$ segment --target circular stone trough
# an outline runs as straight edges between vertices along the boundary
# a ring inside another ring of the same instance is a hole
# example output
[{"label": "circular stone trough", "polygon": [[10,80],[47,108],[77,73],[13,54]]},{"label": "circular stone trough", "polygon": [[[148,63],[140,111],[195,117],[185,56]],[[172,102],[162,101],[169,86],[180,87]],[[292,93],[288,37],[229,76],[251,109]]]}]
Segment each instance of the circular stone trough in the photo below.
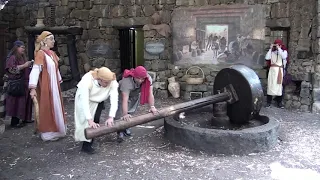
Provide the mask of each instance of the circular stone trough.
[{"label": "circular stone trough", "polygon": [[[165,134],[168,139],[177,144],[206,152],[210,154],[241,155],[267,151],[274,147],[277,143],[279,124],[275,119],[259,115],[264,96],[260,80],[256,73],[248,67],[243,65],[234,65],[218,72],[214,84],[214,94],[229,92],[230,97],[236,97],[224,102],[217,102],[213,105],[185,112],[185,118],[179,119],[178,114],[172,117],[166,117],[164,125],[165,129]],[[228,91],[228,87],[232,86]]]},{"label": "circular stone trough", "polygon": [[238,155],[246,155],[252,153],[264,152],[269,150],[274,147],[277,143],[279,124],[275,119],[264,116],[257,116],[256,119],[251,121],[247,124],[241,125],[227,124],[216,126],[212,126],[212,113],[202,109],[199,109],[194,112],[185,113],[186,119],[179,119],[176,117],[166,117],[164,125],[166,138],[167,138],[174,143],[180,145],[193,149],[202,151],[211,154]]}]

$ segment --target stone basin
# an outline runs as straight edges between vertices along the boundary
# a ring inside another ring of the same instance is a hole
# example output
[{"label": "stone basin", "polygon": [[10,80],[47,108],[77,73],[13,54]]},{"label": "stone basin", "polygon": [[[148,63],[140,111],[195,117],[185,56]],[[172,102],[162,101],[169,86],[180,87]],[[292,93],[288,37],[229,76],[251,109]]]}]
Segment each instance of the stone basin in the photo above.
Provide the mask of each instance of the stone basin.
[{"label": "stone basin", "polygon": [[265,152],[273,148],[277,144],[279,124],[274,118],[270,118],[266,116],[259,115],[245,124],[239,125],[232,124],[230,121],[221,122],[212,120],[213,116],[212,107],[206,107],[204,108],[197,109],[185,113],[185,118],[181,119],[177,116],[166,117],[164,125],[166,138],[175,144],[187,147],[191,149],[202,151],[209,154],[234,155],[247,155],[251,153]]}]

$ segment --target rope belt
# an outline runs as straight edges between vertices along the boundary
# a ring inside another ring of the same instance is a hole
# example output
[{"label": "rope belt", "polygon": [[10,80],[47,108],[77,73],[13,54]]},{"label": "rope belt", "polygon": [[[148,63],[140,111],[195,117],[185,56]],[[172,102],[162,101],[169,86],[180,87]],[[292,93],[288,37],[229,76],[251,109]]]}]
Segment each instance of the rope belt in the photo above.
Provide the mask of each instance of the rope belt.
[{"label": "rope belt", "polygon": [[281,70],[282,66],[274,65],[276,64],[271,64],[271,67],[279,67],[278,75],[277,80],[277,84],[282,84],[283,79],[282,74],[282,68]]}]

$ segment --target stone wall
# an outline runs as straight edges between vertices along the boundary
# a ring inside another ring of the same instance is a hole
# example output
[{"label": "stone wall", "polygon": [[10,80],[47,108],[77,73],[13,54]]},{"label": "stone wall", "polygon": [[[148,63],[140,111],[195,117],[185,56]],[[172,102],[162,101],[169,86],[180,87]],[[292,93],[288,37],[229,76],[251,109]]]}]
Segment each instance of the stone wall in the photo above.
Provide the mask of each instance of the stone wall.
[{"label": "stone wall", "polygon": [[[314,71],[314,67],[313,63],[316,56],[315,56],[318,50],[318,46],[314,43],[316,39],[317,26],[316,5],[316,0],[309,0],[304,2],[298,1],[290,1],[289,6],[286,6],[285,3],[278,3],[271,7],[271,17],[279,17],[278,22],[270,22],[271,27],[280,24],[286,27],[290,26],[290,38],[289,47],[291,64],[288,69],[289,73],[293,75],[293,80],[297,83],[291,85],[286,88],[286,94],[285,99],[287,108],[298,109],[305,111],[310,111],[313,102],[312,95],[311,75]],[[283,9],[282,13],[279,9]]]},{"label": "stone wall", "polygon": [[62,79],[65,81],[72,79],[71,70],[68,54],[67,45],[67,40],[65,36],[61,35],[56,35],[55,38],[56,43],[54,44],[58,47],[56,47],[56,52],[60,59],[59,63],[59,67]]},{"label": "stone wall", "polygon": [[315,52],[315,60],[313,61],[314,71],[313,77],[312,80],[312,84],[309,85],[313,87],[312,94],[313,101],[312,112],[315,113],[320,113],[320,51],[319,47],[320,43],[320,1],[318,1],[316,7],[317,9],[314,21],[316,21],[313,26],[313,29],[317,29],[317,33],[313,32],[313,40],[312,38],[313,44],[313,49]]},{"label": "stone wall", "polygon": [[12,47],[13,41],[17,39],[15,38],[19,35],[20,31],[17,32],[17,35],[16,33],[16,29],[19,28],[19,20],[17,20],[18,14],[19,14],[17,9],[14,7],[18,4],[15,2],[11,2],[6,5],[5,8],[0,11],[0,19],[1,25],[2,23],[4,27],[7,27],[7,32],[8,36],[6,39],[6,46],[8,50]]},{"label": "stone wall", "polygon": [[[288,109],[299,109],[303,111],[310,111],[314,98],[316,102],[313,109],[319,109],[320,105],[317,104],[320,99],[318,94],[320,86],[319,80],[320,72],[318,65],[320,61],[319,50],[319,39],[317,5],[318,1],[314,0],[223,0],[89,0],[38,0],[40,1],[31,0],[26,3],[23,1],[11,0],[5,9],[0,12],[0,20],[9,22],[13,40],[16,36],[16,31],[19,38],[26,41],[26,35],[23,31],[23,27],[33,25],[36,23],[37,12],[39,8],[44,8],[46,18],[45,23],[49,23],[48,16],[52,13],[51,6],[55,9],[53,18],[55,19],[55,26],[81,26],[84,30],[82,36],[77,36],[77,42],[78,58],[80,70],[83,73],[91,68],[105,65],[118,72],[120,67],[119,56],[119,49],[118,30],[114,27],[119,26],[144,25],[152,22],[151,16],[157,11],[162,18],[162,22],[172,27],[171,19],[173,10],[180,7],[185,7],[192,6],[196,7],[212,5],[229,4],[266,4],[267,8],[265,16],[266,20],[265,37],[265,50],[270,46],[270,37],[272,28],[288,28],[290,33],[289,42],[289,52],[290,60],[289,73],[292,74],[295,82],[286,88],[285,104]],[[159,55],[151,55],[145,52],[145,64],[148,70],[156,73],[155,92],[162,97],[168,97],[167,84],[167,78],[175,75],[181,83],[182,87],[182,96],[187,99],[189,95],[183,92],[195,91],[204,92],[204,96],[211,94],[214,78],[218,70],[214,67],[201,66],[204,72],[205,82],[203,85],[195,86],[189,86],[185,84],[185,75],[186,71],[190,66],[176,66],[171,63],[173,51],[172,36],[168,38],[162,36],[154,30],[150,30],[144,32],[145,38],[145,42],[151,40],[160,40],[165,42],[165,51]],[[112,56],[89,56],[88,50],[95,44],[97,45],[106,44],[110,49]],[[264,85],[266,82],[265,70],[258,69],[257,71]],[[199,75],[200,71],[194,69],[190,73],[196,76]],[[66,68],[68,61],[64,59],[62,67]]]}]

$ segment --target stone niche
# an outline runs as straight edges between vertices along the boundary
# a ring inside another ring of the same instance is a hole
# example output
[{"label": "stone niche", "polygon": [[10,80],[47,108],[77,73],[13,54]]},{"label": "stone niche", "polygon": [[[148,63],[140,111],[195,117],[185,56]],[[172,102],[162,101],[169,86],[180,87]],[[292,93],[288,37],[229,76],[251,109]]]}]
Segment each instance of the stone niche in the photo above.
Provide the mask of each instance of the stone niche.
[{"label": "stone niche", "polygon": [[[63,81],[61,86],[63,90],[67,90],[74,87],[80,80],[80,74],[78,62],[77,57],[77,51],[75,42],[76,40],[76,35],[82,35],[82,27],[67,27],[63,26],[55,27],[32,27],[28,26],[24,28],[28,34],[28,52],[34,52],[35,44],[36,37],[41,34],[42,31],[50,31],[55,37],[56,42],[55,46],[52,50],[56,52],[60,59],[59,64],[59,68]],[[34,59],[34,53],[28,53],[29,59]]]}]

